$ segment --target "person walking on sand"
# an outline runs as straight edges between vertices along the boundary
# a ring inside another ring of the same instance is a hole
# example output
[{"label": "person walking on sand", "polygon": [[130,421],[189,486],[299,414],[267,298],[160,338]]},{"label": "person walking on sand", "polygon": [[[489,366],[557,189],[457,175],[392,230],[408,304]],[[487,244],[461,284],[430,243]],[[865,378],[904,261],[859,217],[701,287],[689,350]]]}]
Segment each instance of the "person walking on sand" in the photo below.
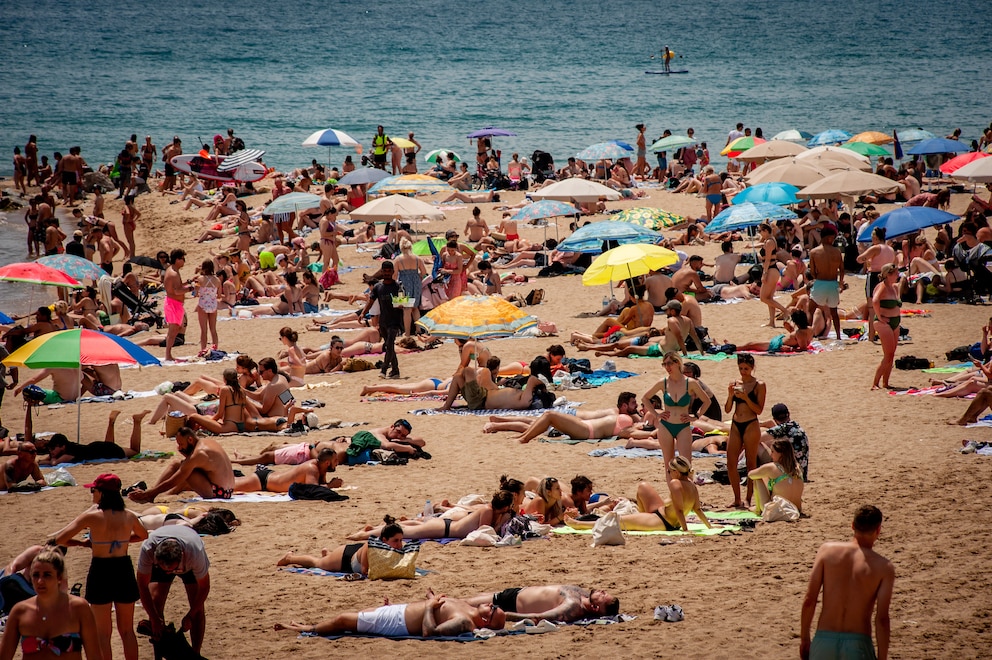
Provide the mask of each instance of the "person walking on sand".
[{"label": "person walking on sand", "polygon": [[[838,309],[841,291],[844,287],[843,253],[833,244],[838,232],[833,223],[825,223],[821,229],[821,244],[809,252],[809,271],[813,281],[809,297],[814,306],[828,308],[833,322],[837,339],[842,339]],[[824,337],[829,333],[829,322],[824,328]]]},{"label": "person walking on sand", "polygon": [[169,361],[173,361],[172,349],[182,326],[185,314],[184,305],[186,290],[179,271],[185,262],[185,252],[180,249],[175,249],[170,254],[169,267],[166,271],[163,280],[166,296],[164,303],[164,312],[165,320],[168,325],[165,359]]},{"label": "person walking on sand", "polygon": [[[882,513],[876,506],[864,505],[857,510],[852,524],[854,540],[846,542],[827,542],[818,549],[802,608],[800,654],[802,659],[851,658],[876,658],[873,646],[871,616],[874,609],[878,660],[887,660],[890,638],[889,608],[896,573],[891,562],[872,550],[881,533]],[[821,589],[823,593],[823,601],[815,635],[811,641],[810,629]]]},{"label": "person walking on sand", "polygon": [[393,298],[399,296],[401,292],[400,284],[394,279],[394,264],[390,261],[384,261],[380,268],[381,280],[373,287],[368,300],[362,312],[361,317],[368,313],[373,303],[378,301],[380,308],[379,329],[384,345],[384,353],[381,374],[383,378],[387,377],[393,379],[400,377],[398,362],[395,350],[395,342],[398,335],[402,331],[403,313],[402,308],[394,307]]}]

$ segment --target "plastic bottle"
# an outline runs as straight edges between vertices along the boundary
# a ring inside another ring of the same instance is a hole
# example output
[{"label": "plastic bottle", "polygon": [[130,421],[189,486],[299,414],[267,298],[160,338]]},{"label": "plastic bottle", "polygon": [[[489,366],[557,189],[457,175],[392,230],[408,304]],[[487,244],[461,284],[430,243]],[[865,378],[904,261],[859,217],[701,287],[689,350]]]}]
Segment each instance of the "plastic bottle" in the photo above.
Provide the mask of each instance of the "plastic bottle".
[{"label": "plastic bottle", "polygon": [[423,513],[423,518],[427,519],[428,518],[432,518],[434,515],[434,510],[430,499],[427,499],[425,505]]},{"label": "plastic bottle", "polygon": [[602,306],[604,310],[609,306],[610,302],[609,297],[605,295],[602,302]]}]

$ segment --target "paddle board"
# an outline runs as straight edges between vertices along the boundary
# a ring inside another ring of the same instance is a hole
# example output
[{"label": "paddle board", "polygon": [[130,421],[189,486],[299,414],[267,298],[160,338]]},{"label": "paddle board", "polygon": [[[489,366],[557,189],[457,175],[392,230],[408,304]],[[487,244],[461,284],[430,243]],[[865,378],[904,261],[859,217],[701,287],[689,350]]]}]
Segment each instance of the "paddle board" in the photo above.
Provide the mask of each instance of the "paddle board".
[{"label": "paddle board", "polygon": [[673,70],[669,71],[659,70],[646,70],[644,74],[661,75],[686,74],[690,71],[687,70]]},{"label": "paddle board", "polygon": [[215,159],[206,159],[196,154],[182,154],[171,159],[172,166],[183,172],[195,174],[200,177],[214,181],[229,182],[239,181],[244,182],[253,182],[264,178],[266,171],[264,166],[256,162],[245,163],[234,170],[229,172],[218,171],[218,167],[224,160],[223,155]]}]

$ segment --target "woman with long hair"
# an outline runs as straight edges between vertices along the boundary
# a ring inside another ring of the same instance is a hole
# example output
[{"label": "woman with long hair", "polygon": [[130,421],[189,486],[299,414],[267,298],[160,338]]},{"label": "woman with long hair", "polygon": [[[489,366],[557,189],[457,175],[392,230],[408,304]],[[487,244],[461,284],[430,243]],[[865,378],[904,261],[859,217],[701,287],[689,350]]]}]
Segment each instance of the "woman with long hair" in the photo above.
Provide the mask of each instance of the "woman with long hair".
[{"label": "woman with long hair", "polygon": [[757,496],[756,513],[761,514],[764,507],[775,497],[781,497],[793,504],[802,512],[802,496],[804,489],[804,482],[801,469],[796,460],[794,448],[790,439],[784,438],[773,441],[770,452],[772,461],[748,473],[748,478],[756,484]]},{"label": "woman with long hair", "polygon": [[886,264],[881,271],[881,281],[876,285],[872,297],[872,307],[874,312],[875,328],[881,344],[883,353],[882,358],[875,372],[871,389],[889,388],[889,377],[893,367],[899,335],[902,302],[899,295],[899,270],[895,264]]},{"label": "woman with long hair", "polygon": [[753,374],[756,362],[751,354],[738,354],[737,361],[741,379],[731,381],[728,387],[728,395],[724,408],[725,413],[733,412],[727,446],[727,468],[734,499],[730,506],[736,508],[750,508],[753,490],[752,482],[748,481],[746,491],[746,500],[742,503],[739,471],[737,467],[741,449],[745,454],[747,466],[749,472],[757,467],[757,457],[761,431],[758,417],[763,410],[766,394],[765,383],[756,379]]},{"label": "woman with long hair", "polygon": [[761,302],[765,303],[769,311],[769,320],[766,327],[776,327],[775,322],[776,313],[780,312],[784,315],[788,315],[787,309],[774,299],[781,274],[778,268],[777,254],[778,250],[777,242],[773,236],[771,226],[767,223],[762,223],[758,228],[762,246],[759,251],[762,267],[761,287],[759,295]]},{"label": "woman with long hair", "polygon": [[538,497],[531,500],[524,505],[524,514],[537,515],[539,522],[546,524],[556,526],[564,523],[565,512],[562,503],[562,492],[559,480],[551,476],[540,480],[537,493]]},{"label": "woman with long hair", "polygon": [[[668,376],[658,381],[642,398],[649,422],[657,428],[657,439],[667,465],[675,458],[676,444],[678,448],[678,454],[691,463],[692,441],[690,406],[694,398],[702,401],[700,409],[705,410],[710,406],[710,396],[701,388],[697,380],[685,376],[683,372],[683,362],[678,353],[671,351],[664,355],[663,364]],[[661,391],[662,394],[662,411],[656,411],[652,398]]]},{"label": "woman with long hair", "polygon": [[289,327],[283,327],[279,332],[280,341],[286,347],[287,351],[286,360],[280,362],[280,366],[288,367],[291,387],[299,387],[303,385],[306,371],[306,356],[298,345],[298,333]]},{"label": "woman with long hair", "polygon": [[[405,538],[415,539],[464,538],[481,526],[490,526],[497,530],[510,515],[514,494],[503,491],[498,491],[493,496],[490,502],[458,520],[435,517],[430,518],[398,521],[403,530]],[[377,527],[368,526],[346,538],[350,540],[364,540],[376,536],[381,536],[385,527],[398,522],[388,515],[384,520],[385,524]]]}]

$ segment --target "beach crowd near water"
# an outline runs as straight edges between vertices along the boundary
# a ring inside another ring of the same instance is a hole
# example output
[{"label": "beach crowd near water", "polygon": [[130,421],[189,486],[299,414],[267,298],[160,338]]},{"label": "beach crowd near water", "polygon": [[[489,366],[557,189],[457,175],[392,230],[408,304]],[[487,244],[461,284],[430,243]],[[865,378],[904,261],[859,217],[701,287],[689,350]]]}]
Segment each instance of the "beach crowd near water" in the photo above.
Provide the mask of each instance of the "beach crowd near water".
[{"label": "beach crowd near water", "polygon": [[[129,341],[154,355],[161,365],[133,368],[113,362],[33,368],[0,363],[1,507],[10,525],[0,547],[3,630],[0,658],[151,658],[185,632],[194,652],[210,658],[368,651],[359,636],[449,640],[475,636],[498,653],[661,655],[663,641],[677,635],[673,652],[706,657],[741,653],[826,658],[926,656],[911,600],[925,593],[918,536],[933,525],[913,518],[945,476],[986,449],[981,441],[949,435],[978,422],[992,402],[992,318],[980,308],[991,291],[992,191],[940,171],[957,153],[869,158],[833,145],[802,161],[800,141],[773,140],[741,123],[706,143],[690,129],[665,130],[655,142],[685,137],[682,146],[653,150],[648,126],[638,123],[616,156],[589,159],[503,152],[496,132],[473,139],[474,153],[427,149],[411,131],[374,127],[362,148],[334,147],[335,165],[314,161],[282,173],[266,167],[261,152],[246,163],[265,172],[251,183],[218,175],[224,162],[252,149],[232,128],[202,144],[130,135],[112,164],[89,163],[79,147],[47,145],[42,134],[13,149],[14,176],[3,188],[3,212],[25,223],[22,263],[69,254],[97,269],[77,287],[50,287],[51,299],[0,327],[0,357],[16,363],[25,345],[57,332],[80,329]],[[764,168],[787,162],[829,174],[873,172],[886,183],[845,193],[805,196],[756,221],[727,227],[721,220]],[[662,212],[656,242],[672,259],[591,288],[580,281],[619,242],[607,235],[591,250],[568,250],[568,240],[633,209]],[[536,319],[517,334],[474,332],[467,305],[450,320],[465,332],[429,331],[445,309],[483,296]],[[414,177],[405,198],[426,203],[427,211],[366,213],[381,197],[374,184],[386,175]],[[568,180],[600,186],[566,199],[575,213],[523,219],[541,194]],[[947,220],[894,235],[876,222],[891,210],[916,208],[950,211]],[[973,140],[952,128],[947,136],[976,161],[992,146],[992,125]],[[372,579],[405,568],[419,552],[420,574],[400,583]],[[787,144],[790,155],[747,158],[747,148]],[[929,427],[927,448],[902,448],[914,426]],[[458,645],[411,646],[403,653],[458,653]],[[727,624],[717,589],[728,590],[727,611],[750,621]],[[743,138],[720,171],[710,157]],[[762,612],[761,599],[776,601],[773,623]],[[720,635],[695,648],[696,635]]]}]

